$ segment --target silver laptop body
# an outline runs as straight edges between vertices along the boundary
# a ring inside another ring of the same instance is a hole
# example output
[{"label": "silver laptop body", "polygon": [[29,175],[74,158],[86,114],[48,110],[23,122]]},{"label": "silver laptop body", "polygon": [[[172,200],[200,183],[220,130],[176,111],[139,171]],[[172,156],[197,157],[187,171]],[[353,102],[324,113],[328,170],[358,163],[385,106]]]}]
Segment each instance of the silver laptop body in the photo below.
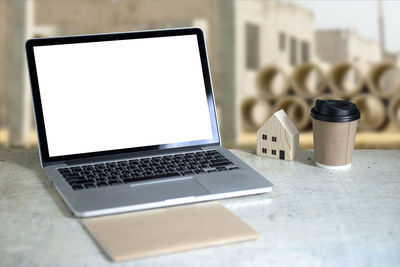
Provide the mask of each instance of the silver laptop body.
[{"label": "silver laptop body", "polygon": [[272,184],[221,145],[219,135],[205,43],[202,31],[197,28],[177,29],[62,37],[34,39],[28,40],[26,44],[27,59],[30,76],[41,163],[45,172],[74,214],[80,217],[94,216],[248,195],[272,191]]}]

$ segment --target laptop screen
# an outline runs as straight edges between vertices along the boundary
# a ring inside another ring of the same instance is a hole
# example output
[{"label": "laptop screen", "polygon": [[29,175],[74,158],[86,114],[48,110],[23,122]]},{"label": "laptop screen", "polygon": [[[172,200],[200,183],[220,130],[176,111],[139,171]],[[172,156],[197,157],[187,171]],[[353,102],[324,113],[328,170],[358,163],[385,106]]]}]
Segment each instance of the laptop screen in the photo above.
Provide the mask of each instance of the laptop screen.
[{"label": "laptop screen", "polygon": [[210,113],[210,108],[206,92],[199,46],[196,34],[185,35],[89,42],[34,46],[33,49],[35,61],[49,157],[54,157],[77,154],[161,145],[190,143],[194,141],[213,139],[213,131]]}]

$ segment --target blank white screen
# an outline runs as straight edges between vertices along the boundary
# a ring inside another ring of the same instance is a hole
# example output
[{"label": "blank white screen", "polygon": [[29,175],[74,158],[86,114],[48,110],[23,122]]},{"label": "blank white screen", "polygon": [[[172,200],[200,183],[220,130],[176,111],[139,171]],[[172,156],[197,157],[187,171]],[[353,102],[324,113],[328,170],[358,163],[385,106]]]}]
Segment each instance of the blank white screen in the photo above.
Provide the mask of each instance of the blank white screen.
[{"label": "blank white screen", "polygon": [[212,139],[212,132],[197,40],[196,35],[178,36],[101,42],[44,46],[34,47],[36,64],[49,152],[49,157],[82,153],[183,142]]}]

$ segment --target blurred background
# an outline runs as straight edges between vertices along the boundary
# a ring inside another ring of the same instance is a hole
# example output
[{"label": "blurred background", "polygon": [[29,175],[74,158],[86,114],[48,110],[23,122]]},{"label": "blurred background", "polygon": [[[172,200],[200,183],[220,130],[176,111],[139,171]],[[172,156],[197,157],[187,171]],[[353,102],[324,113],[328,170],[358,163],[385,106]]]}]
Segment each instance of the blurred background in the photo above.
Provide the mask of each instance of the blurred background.
[{"label": "blurred background", "polygon": [[192,26],[201,27],[206,35],[209,58],[222,140],[225,147],[237,147],[256,148],[256,131],[273,112],[283,108],[300,131],[300,148],[312,148],[312,131],[310,117],[310,109],[316,99],[345,99],[355,102],[362,113],[356,140],[356,148],[400,148],[400,10],[400,1],[366,0],[354,1],[222,0],[0,0],[0,147],[31,147],[37,144],[25,58],[24,43],[27,38],[68,35]]}]

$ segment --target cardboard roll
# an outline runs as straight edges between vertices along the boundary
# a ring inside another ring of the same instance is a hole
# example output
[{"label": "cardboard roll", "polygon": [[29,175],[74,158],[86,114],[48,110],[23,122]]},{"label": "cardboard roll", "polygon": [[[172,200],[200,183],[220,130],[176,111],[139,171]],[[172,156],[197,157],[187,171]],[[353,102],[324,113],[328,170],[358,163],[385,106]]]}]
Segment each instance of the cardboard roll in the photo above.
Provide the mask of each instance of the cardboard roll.
[{"label": "cardboard roll", "polygon": [[275,99],[285,94],[289,90],[290,86],[290,76],[291,68],[284,66],[272,65],[268,65],[260,70],[257,75],[256,80],[256,86],[259,93],[263,98],[268,99]]},{"label": "cardboard roll", "polygon": [[394,97],[393,97],[389,104],[389,110],[388,110],[390,121],[394,122],[400,129],[400,94],[398,94]]},{"label": "cardboard roll", "polygon": [[352,102],[357,105],[358,109],[360,110],[361,116],[358,126],[359,129],[365,131],[371,131],[381,129],[384,125],[386,121],[387,116],[386,115],[385,107],[383,103],[380,99],[375,96],[367,94],[361,94],[351,99]]},{"label": "cardboard roll", "polygon": [[349,97],[354,95],[362,90],[365,84],[365,81],[362,69],[358,66],[354,64],[347,62],[339,63],[334,65],[329,72],[328,77],[328,82],[329,86],[336,95],[343,97]]},{"label": "cardboard roll", "polygon": [[327,100],[343,100],[343,97],[338,96],[334,94],[326,93],[328,94],[323,94],[319,96],[313,101],[315,105],[315,103],[316,99]]},{"label": "cardboard roll", "polygon": [[323,93],[326,87],[326,83],[325,72],[323,68],[313,63],[305,63],[300,65],[295,68],[292,74],[292,85],[294,89],[299,95],[307,97],[315,97]]},{"label": "cardboard roll", "polygon": [[271,113],[271,107],[265,99],[255,98],[248,98],[242,102],[242,116],[243,128],[248,131],[255,131],[267,120]]},{"label": "cardboard roll", "polygon": [[400,71],[398,67],[392,63],[388,62],[384,62],[376,65],[371,68],[368,75],[367,79],[367,83],[370,90],[373,93],[377,96],[383,98],[389,98],[395,94],[400,92]]},{"label": "cardboard roll", "polygon": [[309,125],[310,121],[310,108],[307,104],[306,101],[299,97],[291,96],[287,96],[281,98],[275,106],[274,111],[279,111],[277,110],[283,109],[291,120],[298,130],[303,130]]}]

